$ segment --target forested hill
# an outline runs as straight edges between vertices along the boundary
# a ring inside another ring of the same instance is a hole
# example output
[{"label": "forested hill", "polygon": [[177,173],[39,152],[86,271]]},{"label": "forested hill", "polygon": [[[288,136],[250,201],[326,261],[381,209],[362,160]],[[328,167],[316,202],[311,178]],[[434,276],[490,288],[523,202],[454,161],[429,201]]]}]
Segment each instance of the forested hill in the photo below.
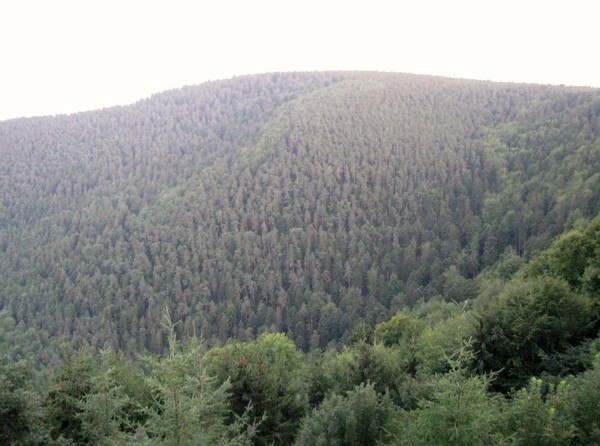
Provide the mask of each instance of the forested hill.
[{"label": "forested hill", "polygon": [[304,350],[346,339],[358,321],[374,324],[390,318],[399,308],[438,295],[458,301],[477,295],[473,278],[508,250],[525,258],[548,246],[556,235],[600,211],[600,91],[593,89],[491,83],[399,74],[333,72],[278,74],[241,77],[159,94],[133,105],[65,116],[0,121],[0,342],[14,355],[33,352],[44,361],[49,341],[64,336],[76,345],[115,346],[130,351],[162,351],[167,344],[160,326],[165,307],[170,308],[181,335],[196,333],[208,341],[230,339],[248,340],[265,331],[283,331]]}]

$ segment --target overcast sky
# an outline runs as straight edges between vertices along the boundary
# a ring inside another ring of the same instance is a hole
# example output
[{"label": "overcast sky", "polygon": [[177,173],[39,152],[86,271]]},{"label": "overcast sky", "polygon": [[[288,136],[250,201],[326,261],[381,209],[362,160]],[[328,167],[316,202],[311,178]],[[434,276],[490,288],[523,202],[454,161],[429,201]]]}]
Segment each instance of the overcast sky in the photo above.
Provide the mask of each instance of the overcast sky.
[{"label": "overcast sky", "polygon": [[75,112],[131,103],[161,91],[239,75],[277,71],[332,70],[372,70],[435,74],[456,77],[505,81],[595,86],[600,88],[600,0],[541,1],[519,0],[421,0],[405,1],[251,0],[169,1],[101,0],[2,0],[0,9],[0,120],[15,117]]}]

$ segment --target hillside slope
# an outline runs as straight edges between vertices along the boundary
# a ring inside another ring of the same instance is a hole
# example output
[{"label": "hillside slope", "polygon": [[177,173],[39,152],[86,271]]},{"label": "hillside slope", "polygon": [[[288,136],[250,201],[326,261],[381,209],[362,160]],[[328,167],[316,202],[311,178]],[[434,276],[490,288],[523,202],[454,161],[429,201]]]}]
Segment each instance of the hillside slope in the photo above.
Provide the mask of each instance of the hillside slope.
[{"label": "hillside slope", "polygon": [[166,307],[171,308],[182,333],[202,333],[207,340],[248,339],[263,331],[284,331],[304,350],[347,337],[358,320],[373,324],[388,318],[400,307],[439,294],[456,301],[475,295],[472,278],[509,248],[526,257],[548,246],[553,237],[578,220],[600,212],[600,94],[599,90],[480,82],[398,74],[358,73],[295,73],[241,77],[160,94],[131,106],[66,116],[0,122],[0,312],[0,339],[20,347],[26,340],[39,355],[52,339],[63,335],[76,344],[115,345],[130,351],[163,350],[165,343],[159,323]]}]

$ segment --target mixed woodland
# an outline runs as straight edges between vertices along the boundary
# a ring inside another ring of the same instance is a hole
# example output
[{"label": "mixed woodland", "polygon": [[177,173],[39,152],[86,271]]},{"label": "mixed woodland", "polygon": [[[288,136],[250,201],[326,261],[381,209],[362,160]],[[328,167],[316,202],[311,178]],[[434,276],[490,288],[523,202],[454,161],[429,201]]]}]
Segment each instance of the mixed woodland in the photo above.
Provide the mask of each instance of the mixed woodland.
[{"label": "mixed woodland", "polygon": [[600,93],[597,89],[483,82],[401,74],[335,72],[327,73],[280,73],[240,77],[162,93],[132,105],[70,115],[0,121],[0,400],[0,444],[347,445],[597,444],[600,440],[600,130]]}]

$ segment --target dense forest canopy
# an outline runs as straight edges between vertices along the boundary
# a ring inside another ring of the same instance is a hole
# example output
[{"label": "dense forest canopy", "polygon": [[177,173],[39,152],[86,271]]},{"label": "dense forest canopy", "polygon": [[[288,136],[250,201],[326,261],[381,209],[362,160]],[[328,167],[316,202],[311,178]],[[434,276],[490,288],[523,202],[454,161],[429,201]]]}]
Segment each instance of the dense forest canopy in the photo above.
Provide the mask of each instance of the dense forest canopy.
[{"label": "dense forest canopy", "polygon": [[[129,357],[110,348],[69,350],[63,345],[60,361],[48,368],[45,379],[27,361],[4,358],[0,363],[0,443],[14,445],[244,445],[248,446],[319,445],[472,445],[597,445],[600,441],[600,294],[600,213],[593,221],[565,233],[527,264],[512,250],[476,277],[479,294],[472,302],[447,302],[441,295],[405,309],[373,327],[363,323],[355,328],[346,345],[332,345],[303,354],[284,333],[265,333],[250,341],[232,341],[222,346],[209,348],[198,338],[178,339],[170,312],[163,314],[163,327],[168,346],[166,353]],[[45,385],[34,384],[42,378]]]},{"label": "dense forest canopy", "polygon": [[372,327],[421,300],[465,301],[478,295],[477,274],[501,259],[527,259],[546,248],[559,233],[577,227],[600,212],[600,91],[592,89],[493,83],[401,74],[335,72],[273,74],[241,77],[158,94],[133,105],[65,116],[0,121],[0,344],[12,358],[32,354],[41,362],[50,362],[57,353],[50,346],[65,340],[73,346],[114,347],[129,352],[165,352],[168,346],[161,323],[166,307],[179,323],[175,328],[179,337],[200,336],[211,346],[230,339],[249,341],[266,332],[284,332],[303,352],[352,339],[360,322]]}]

